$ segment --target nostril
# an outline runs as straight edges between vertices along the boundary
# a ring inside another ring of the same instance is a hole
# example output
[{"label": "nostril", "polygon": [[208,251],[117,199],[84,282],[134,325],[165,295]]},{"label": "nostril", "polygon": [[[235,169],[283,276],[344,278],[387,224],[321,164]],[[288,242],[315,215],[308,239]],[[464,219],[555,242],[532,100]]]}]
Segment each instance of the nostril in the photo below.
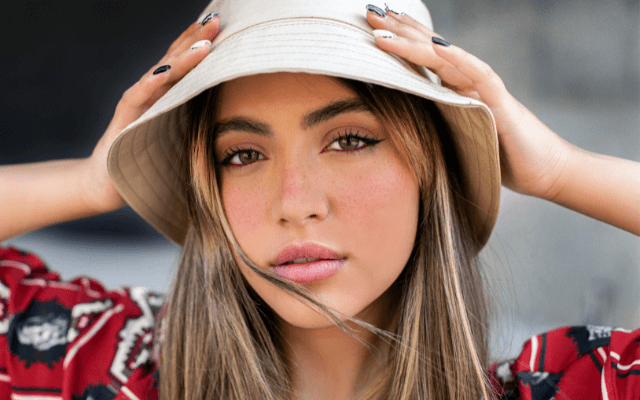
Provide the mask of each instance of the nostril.
[{"label": "nostril", "polygon": [[[317,214],[311,214],[303,218],[303,222],[304,221],[312,219],[320,219],[320,216]],[[286,218],[280,218],[280,223],[287,223],[290,221]]]}]

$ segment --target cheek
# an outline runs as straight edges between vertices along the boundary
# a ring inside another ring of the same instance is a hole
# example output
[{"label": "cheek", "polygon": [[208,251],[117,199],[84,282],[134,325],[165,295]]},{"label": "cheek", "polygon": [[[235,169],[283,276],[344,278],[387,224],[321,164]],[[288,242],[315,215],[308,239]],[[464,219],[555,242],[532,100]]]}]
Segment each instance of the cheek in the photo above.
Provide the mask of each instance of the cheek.
[{"label": "cheek", "polygon": [[357,265],[356,275],[351,276],[351,286],[354,296],[371,301],[387,289],[400,274],[404,268],[412,252],[416,237],[419,208],[419,188],[411,171],[395,158],[385,158],[386,162],[379,162],[352,176],[347,175],[334,195],[336,219],[342,221],[340,237],[352,252]]},{"label": "cheek", "polygon": [[336,205],[335,209],[341,219],[352,222],[348,225],[351,230],[359,232],[355,237],[363,238],[362,246],[369,247],[367,243],[384,243],[386,247],[398,245],[402,242],[412,249],[416,231],[419,206],[419,189],[411,171],[398,160],[391,158],[385,162],[381,162],[371,165],[369,169],[359,171],[355,176],[347,175],[340,188],[336,192],[335,199]]},{"label": "cheek", "polygon": [[250,257],[255,255],[252,250],[247,244],[256,243],[261,243],[260,237],[261,231],[265,229],[265,220],[261,217],[266,214],[266,210],[268,206],[268,196],[264,187],[249,184],[245,185],[237,182],[233,183],[222,181],[221,185],[222,201],[226,215],[235,237],[238,242],[243,249]]}]

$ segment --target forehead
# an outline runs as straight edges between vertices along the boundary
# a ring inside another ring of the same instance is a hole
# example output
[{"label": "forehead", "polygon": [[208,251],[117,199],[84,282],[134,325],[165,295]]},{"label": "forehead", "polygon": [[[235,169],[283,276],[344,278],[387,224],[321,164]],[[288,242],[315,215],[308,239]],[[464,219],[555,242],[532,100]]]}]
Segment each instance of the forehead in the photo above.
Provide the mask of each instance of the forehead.
[{"label": "forehead", "polygon": [[217,107],[218,118],[224,118],[237,113],[262,111],[271,110],[275,107],[287,106],[291,111],[296,108],[302,111],[317,107],[337,99],[356,98],[356,94],[342,84],[336,78],[320,75],[301,73],[291,73],[281,72],[279,73],[261,74],[237,78],[220,85],[219,89]]}]

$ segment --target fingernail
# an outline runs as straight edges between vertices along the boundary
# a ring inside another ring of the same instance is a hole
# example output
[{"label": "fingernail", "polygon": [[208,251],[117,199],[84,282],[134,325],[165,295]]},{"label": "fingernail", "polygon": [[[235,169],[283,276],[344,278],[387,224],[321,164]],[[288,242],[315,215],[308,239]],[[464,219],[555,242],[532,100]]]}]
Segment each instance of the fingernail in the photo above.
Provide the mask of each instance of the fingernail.
[{"label": "fingernail", "polygon": [[401,16],[406,14],[403,12],[398,12],[391,9],[388,3],[385,3],[385,11],[393,13],[394,14],[399,15]]},{"label": "fingernail", "polygon": [[451,46],[450,45],[450,43],[441,38],[434,36],[432,38],[432,42],[439,45],[447,47]]},{"label": "fingernail", "polygon": [[158,74],[163,73],[169,70],[172,67],[169,65],[165,65],[158,67],[155,71],[154,69],[153,75],[157,75]]},{"label": "fingernail", "polygon": [[366,7],[369,12],[373,12],[377,14],[379,16],[383,18],[386,18],[387,16],[385,12],[380,8],[374,5],[370,4],[369,3]]},{"label": "fingernail", "polygon": [[372,31],[374,37],[378,38],[382,38],[391,39],[398,37],[395,34],[387,30],[377,29]]},{"label": "fingernail", "polygon": [[207,23],[212,20],[214,16],[218,16],[219,14],[220,13],[213,11],[215,12],[211,12],[206,15],[205,16],[202,21],[201,24],[203,26]]},{"label": "fingernail", "polygon": [[208,40],[200,40],[202,41],[195,42],[190,48],[190,50],[194,50],[205,46],[211,47],[211,42]]}]

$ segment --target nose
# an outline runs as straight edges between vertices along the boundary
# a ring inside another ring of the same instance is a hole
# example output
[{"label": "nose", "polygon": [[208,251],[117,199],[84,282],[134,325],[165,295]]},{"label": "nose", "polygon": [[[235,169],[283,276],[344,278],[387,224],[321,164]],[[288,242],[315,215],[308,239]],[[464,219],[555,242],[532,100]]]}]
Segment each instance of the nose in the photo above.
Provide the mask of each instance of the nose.
[{"label": "nose", "polygon": [[324,188],[324,178],[320,167],[317,162],[309,157],[295,157],[283,162],[277,167],[277,171],[272,178],[275,186],[272,208],[273,217],[280,225],[295,226],[301,226],[311,223],[325,220],[330,213],[330,206]]}]

